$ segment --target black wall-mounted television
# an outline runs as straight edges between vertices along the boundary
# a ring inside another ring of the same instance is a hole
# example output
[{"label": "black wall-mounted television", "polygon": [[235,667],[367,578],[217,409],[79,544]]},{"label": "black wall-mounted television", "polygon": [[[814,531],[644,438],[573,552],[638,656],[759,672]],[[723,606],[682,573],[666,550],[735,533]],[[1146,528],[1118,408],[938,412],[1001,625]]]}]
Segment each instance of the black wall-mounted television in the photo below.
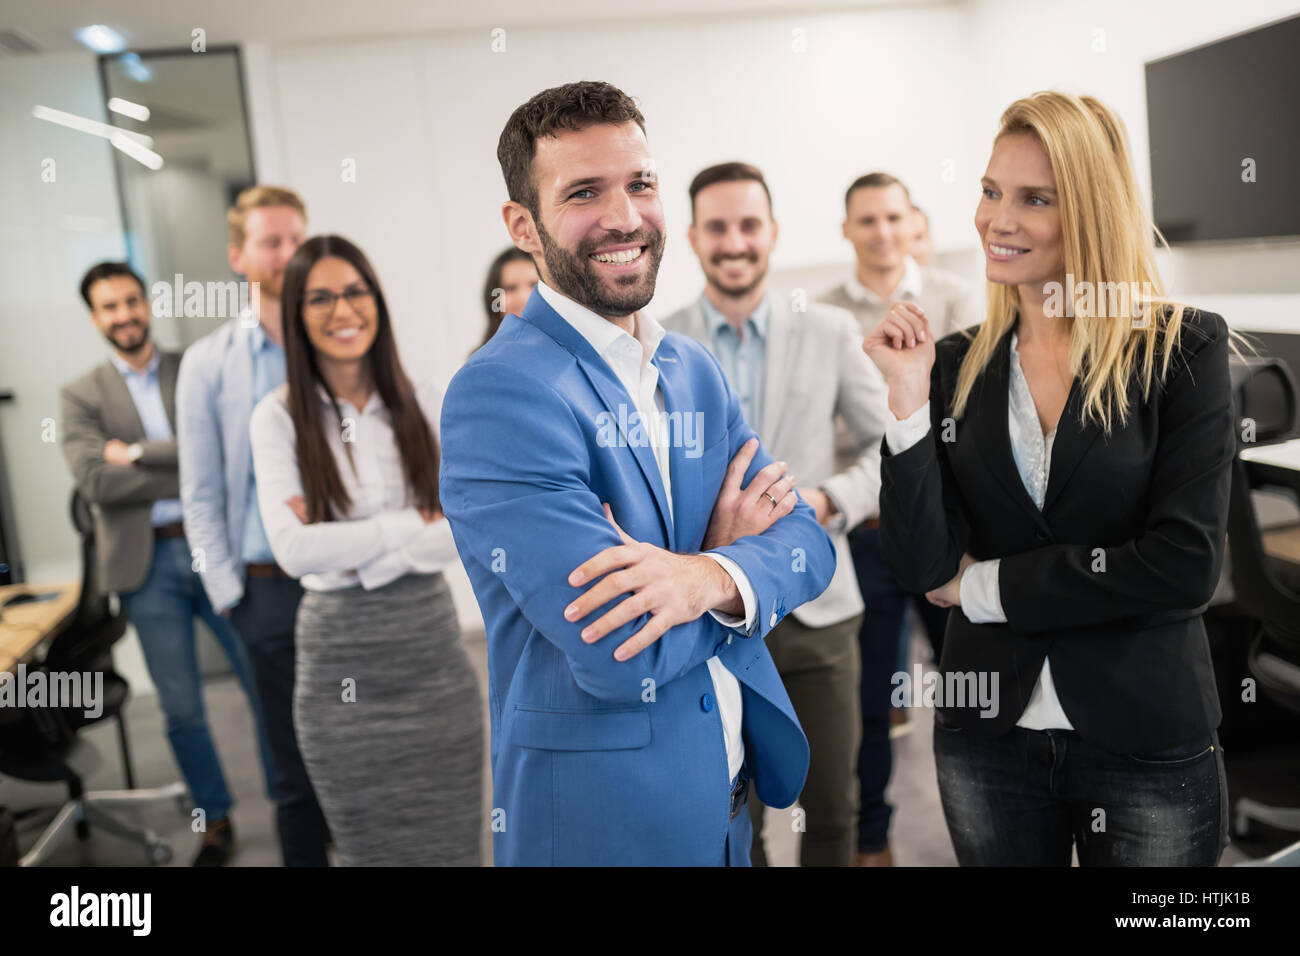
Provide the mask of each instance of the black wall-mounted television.
[{"label": "black wall-mounted television", "polygon": [[1170,243],[1290,237],[1300,237],[1300,20],[1299,16],[1149,63],[1145,65],[1154,216],[1156,225]]}]

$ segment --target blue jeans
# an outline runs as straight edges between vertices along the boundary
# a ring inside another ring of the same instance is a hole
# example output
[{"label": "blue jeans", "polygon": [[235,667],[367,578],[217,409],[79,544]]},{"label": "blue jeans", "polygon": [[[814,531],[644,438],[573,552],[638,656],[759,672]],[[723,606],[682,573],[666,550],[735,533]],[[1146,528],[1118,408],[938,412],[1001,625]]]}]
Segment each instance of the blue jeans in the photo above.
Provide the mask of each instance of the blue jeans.
[{"label": "blue jeans", "polygon": [[1215,866],[1227,841],[1228,801],[1222,753],[1216,733],[1164,751],[1134,755],[1112,753],[1067,730],[1032,731],[1017,727],[996,738],[977,737],[946,724],[942,712],[936,712],[934,746],[940,793],[949,833],[960,865],[1025,866],[1070,866],[1072,845],[1082,866]]},{"label": "blue jeans", "polygon": [[119,594],[122,610],[137,632],[166,723],[169,744],[196,806],[204,811],[207,821],[225,819],[233,803],[206,721],[194,632],[194,617],[201,617],[219,642],[248,698],[254,717],[269,799],[274,800],[272,762],[263,724],[260,701],[251,682],[249,664],[242,645],[229,621],[214,612],[197,573],[191,567],[191,555],[185,538],[155,538],[152,563],[145,583],[135,591]]}]

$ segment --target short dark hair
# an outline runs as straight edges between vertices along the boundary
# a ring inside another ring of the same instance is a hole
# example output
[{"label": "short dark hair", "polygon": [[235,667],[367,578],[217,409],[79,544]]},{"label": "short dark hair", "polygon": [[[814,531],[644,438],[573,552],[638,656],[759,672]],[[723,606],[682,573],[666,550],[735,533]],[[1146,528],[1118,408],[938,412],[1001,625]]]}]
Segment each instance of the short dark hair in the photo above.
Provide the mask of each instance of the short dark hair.
[{"label": "short dark hair", "polygon": [[772,209],[772,196],[761,171],[755,166],[741,162],[726,162],[709,167],[698,173],[691,182],[689,192],[693,223],[695,216],[695,204],[698,193],[709,186],[722,182],[755,181],[761,185],[767,197],[770,213]]},{"label": "short dark hair", "polygon": [[97,281],[118,276],[128,276],[134,279],[140,288],[142,295],[146,293],[144,281],[125,261],[103,261],[91,267],[82,278],[80,285],[80,294],[88,308],[94,308],[90,296],[90,289]]},{"label": "short dark hair", "polygon": [[864,188],[877,188],[895,185],[902,189],[910,206],[912,202],[910,193],[905,185],[897,178],[890,174],[876,171],[859,177],[847,188],[845,195],[845,207],[847,211],[851,197],[854,191]]},{"label": "short dark hair", "polygon": [[531,165],[536,153],[537,139],[555,135],[561,130],[579,131],[598,124],[619,124],[635,121],[645,133],[644,117],[632,98],[611,84],[597,81],[581,81],[547,89],[535,95],[511,114],[499,138],[497,153],[510,200],[520,203],[537,218],[538,214],[538,193],[532,177]]}]

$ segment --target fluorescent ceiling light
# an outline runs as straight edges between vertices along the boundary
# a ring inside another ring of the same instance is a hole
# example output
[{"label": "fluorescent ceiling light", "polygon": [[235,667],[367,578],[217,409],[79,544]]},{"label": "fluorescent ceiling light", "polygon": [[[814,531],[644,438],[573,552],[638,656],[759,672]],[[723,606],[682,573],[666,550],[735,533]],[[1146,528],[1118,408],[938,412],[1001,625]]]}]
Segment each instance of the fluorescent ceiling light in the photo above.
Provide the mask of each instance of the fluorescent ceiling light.
[{"label": "fluorescent ceiling light", "polygon": [[107,54],[119,52],[125,49],[126,44],[122,35],[112,28],[102,24],[95,24],[77,30],[75,35],[78,41],[96,53]]},{"label": "fluorescent ceiling light", "polygon": [[163,167],[164,161],[161,155],[132,139],[121,130],[116,130],[110,138],[111,145],[153,171]]},{"label": "fluorescent ceiling light", "polygon": [[63,111],[38,105],[33,107],[32,115],[36,118],[111,140],[115,135],[119,134],[146,148],[152,147],[154,142],[152,138],[146,135],[117,128],[113,126]]},{"label": "fluorescent ceiling light", "polygon": [[142,122],[148,121],[151,115],[148,107],[119,97],[113,97],[108,100],[107,106],[109,110],[136,120]]}]

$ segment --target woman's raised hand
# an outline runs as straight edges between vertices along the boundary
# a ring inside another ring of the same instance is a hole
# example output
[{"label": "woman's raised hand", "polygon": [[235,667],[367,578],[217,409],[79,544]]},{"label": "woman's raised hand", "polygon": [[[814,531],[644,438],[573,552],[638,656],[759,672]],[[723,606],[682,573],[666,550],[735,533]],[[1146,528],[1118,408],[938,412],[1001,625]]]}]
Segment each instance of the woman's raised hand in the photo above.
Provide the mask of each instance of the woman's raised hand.
[{"label": "woman's raised hand", "polygon": [[888,384],[890,409],[898,419],[907,418],[929,399],[930,375],[935,357],[935,342],[925,311],[915,303],[895,301],[890,303],[888,311],[863,342],[862,349],[878,368]]}]

